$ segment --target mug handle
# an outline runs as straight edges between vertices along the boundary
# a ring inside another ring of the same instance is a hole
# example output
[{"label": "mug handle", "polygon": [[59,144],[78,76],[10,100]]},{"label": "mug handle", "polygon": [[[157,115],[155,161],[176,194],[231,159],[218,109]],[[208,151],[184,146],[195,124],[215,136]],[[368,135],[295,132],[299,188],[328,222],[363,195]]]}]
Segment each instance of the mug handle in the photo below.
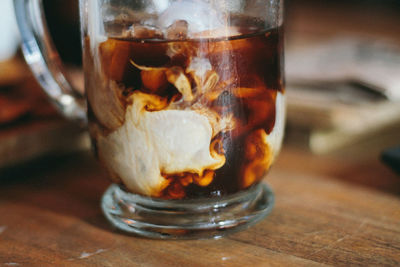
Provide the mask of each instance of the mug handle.
[{"label": "mug handle", "polygon": [[86,123],[86,102],[83,94],[74,88],[68,80],[60,57],[53,43],[46,24],[42,0],[14,0],[14,6],[16,18],[21,35],[22,43],[22,51],[26,61],[41,86],[61,113],[68,118],[74,120]]}]

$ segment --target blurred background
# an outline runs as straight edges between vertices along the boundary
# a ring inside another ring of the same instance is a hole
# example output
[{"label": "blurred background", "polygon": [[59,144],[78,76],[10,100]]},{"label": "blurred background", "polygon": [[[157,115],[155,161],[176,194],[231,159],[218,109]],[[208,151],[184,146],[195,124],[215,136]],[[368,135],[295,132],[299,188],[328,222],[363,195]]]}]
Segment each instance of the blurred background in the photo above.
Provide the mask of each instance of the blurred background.
[{"label": "blurred background", "polygon": [[[335,157],[345,157],[355,161],[364,161],[370,158],[378,159],[384,150],[400,145],[400,0],[287,0],[285,24],[286,32],[286,63],[288,108],[285,147],[308,151],[312,155]],[[2,36],[0,43],[0,170],[49,155],[58,155],[89,148],[87,135],[77,126],[64,120],[49,103],[30,73],[22,58],[18,45],[19,39],[13,16],[12,0],[2,0],[0,6],[0,25]],[[70,74],[77,86],[82,86],[83,82],[80,72],[81,58],[78,1],[62,0],[43,0],[51,33]]]}]

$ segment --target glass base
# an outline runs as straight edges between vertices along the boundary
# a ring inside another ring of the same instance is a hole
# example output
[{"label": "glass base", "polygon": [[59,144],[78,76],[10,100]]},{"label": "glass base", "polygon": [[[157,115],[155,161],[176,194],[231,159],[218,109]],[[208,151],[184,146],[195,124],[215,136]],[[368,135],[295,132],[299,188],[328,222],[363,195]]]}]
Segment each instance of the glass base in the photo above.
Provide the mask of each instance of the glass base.
[{"label": "glass base", "polygon": [[270,188],[265,184],[261,183],[253,187],[248,190],[225,197],[212,199],[212,198],[192,200],[167,200],[155,199],[134,194],[122,190],[119,186],[114,184],[109,187],[103,196],[101,204],[103,212],[112,225],[121,230],[127,232],[150,238],[163,239],[189,239],[218,238],[230,233],[239,231],[245,229],[258,222],[271,212],[274,204],[274,195]]}]

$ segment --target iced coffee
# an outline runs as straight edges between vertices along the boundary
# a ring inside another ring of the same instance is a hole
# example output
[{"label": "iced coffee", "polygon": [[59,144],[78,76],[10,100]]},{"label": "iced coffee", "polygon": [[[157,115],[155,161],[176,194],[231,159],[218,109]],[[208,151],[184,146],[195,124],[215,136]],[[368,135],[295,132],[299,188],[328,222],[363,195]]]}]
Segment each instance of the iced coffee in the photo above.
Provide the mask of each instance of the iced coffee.
[{"label": "iced coffee", "polygon": [[280,27],[266,28],[261,21],[258,28],[249,17],[232,16],[224,19],[223,24],[214,23],[214,27],[200,27],[184,17],[161,19],[163,26],[158,28],[158,21],[145,25],[125,16],[103,24],[107,35],[97,39],[86,37],[84,54],[90,130],[96,155],[108,171],[114,182],[119,183],[126,191],[146,196],[167,199],[187,199],[225,196],[248,188],[260,182],[268,171],[279,149],[283,133],[284,115],[284,105],[282,71],[282,31]]}]

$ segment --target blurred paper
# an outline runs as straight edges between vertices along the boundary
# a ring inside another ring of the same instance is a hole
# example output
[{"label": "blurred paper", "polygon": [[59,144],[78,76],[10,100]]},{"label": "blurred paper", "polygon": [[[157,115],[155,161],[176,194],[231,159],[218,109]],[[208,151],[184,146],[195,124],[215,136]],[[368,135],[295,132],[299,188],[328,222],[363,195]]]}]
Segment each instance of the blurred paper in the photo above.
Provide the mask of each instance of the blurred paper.
[{"label": "blurred paper", "polygon": [[333,41],[293,48],[287,52],[287,71],[288,123],[290,130],[306,133],[309,147],[313,152],[322,154],[327,153],[356,144],[361,140],[377,138],[380,144],[391,141],[378,138],[386,130],[385,138],[397,143],[400,138],[400,48],[392,45],[360,39],[341,38]]},{"label": "blurred paper", "polygon": [[288,83],[303,84],[320,82],[354,82],[365,85],[371,89],[379,92],[391,100],[400,100],[400,48],[390,44],[367,39],[347,38],[341,38],[296,49],[289,50],[287,53],[286,68]]}]

